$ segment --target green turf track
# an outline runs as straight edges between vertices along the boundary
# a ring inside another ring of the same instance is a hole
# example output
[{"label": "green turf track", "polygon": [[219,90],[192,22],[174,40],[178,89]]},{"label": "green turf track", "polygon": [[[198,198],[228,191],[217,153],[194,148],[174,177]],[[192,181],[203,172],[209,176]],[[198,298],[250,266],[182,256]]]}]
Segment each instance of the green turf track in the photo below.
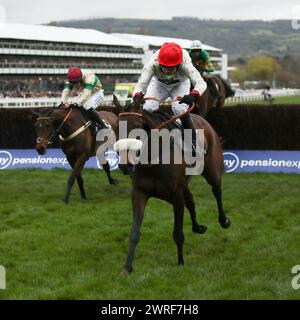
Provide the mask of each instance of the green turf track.
[{"label": "green turf track", "polygon": [[[271,103],[274,104],[296,104],[300,105],[300,96],[298,95],[294,96],[280,97],[275,97],[273,102]],[[241,102],[227,103],[226,102],[226,106],[232,106],[238,104],[267,104],[265,105],[269,104],[262,99],[261,100],[257,100],[244,102],[240,103]]]},{"label": "green turf track", "polygon": [[191,185],[196,201],[199,222],[208,225],[208,232],[203,235],[192,234],[190,218],[186,212],[184,222],[185,242],[184,246],[185,266],[177,266],[176,247],[172,239],[173,214],[170,205],[155,199],[151,200],[147,208],[142,230],[142,237],[138,246],[134,263],[135,272],[128,276],[120,275],[127,251],[129,233],[131,226],[130,182],[128,177],[114,171],[121,184],[110,187],[103,172],[92,170],[84,170],[88,200],[81,202],[77,185],[73,190],[70,204],[66,205],[61,201],[65,188],[68,171],[57,169],[51,171],[31,170],[0,171],[0,264],[6,267],[7,277],[7,290],[0,290],[0,299],[288,299],[300,299],[300,292],[291,288],[292,277],[291,268],[300,262],[300,199],[299,195],[300,175],[266,174],[225,174],[224,179],[224,206],[232,221],[232,226],[225,230],[218,225],[216,207],[213,197],[205,181],[200,177],[193,178]]}]

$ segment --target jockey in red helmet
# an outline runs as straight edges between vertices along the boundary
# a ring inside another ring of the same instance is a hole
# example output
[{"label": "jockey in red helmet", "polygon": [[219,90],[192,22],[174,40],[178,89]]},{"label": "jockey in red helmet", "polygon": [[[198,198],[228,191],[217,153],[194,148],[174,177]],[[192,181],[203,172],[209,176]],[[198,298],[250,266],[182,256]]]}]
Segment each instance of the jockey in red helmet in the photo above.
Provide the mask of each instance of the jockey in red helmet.
[{"label": "jockey in red helmet", "polygon": [[83,76],[83,74],[80,68],[75,67],[68,69],[67,79],[70,83],[74,83],[79,82],[82,80]]},{"label": "jockey in red helmet", "polygon": [[97,111],[95,109],[104,98],[103,90],[102,89],[102,85],[98,77],[94,73],[75,67],[73,67],[68,70],[67,77],[67,81],[65,84],[64,89],[62,93],[62,104],[65,108],[69,108],[68,100],[73,87],[82,92],[79,95],[72,104],[72,106],[81,106],[88,111],[88,114],[91,119],[98,124],[100,128],[108,128],[108,127],[101,118]]},{"label": "jockey in red helmet", "polygon": [[[173,101],[178,97],[183,97],[181,101],[176,101],[172,102],[172,109],[174,114],[177,115],[184,113],[193,102],[194,102],[203,94],[207,87],[206,83],[192,63],[188,51],[182,48],[177,44],[172,42],[168,42],[163,44],[159,51],[154,53],[149,63],[145,65],[140,78],[134,90],[134,99],[144,93],[146,97],[155,97],[161,100],[164,100],[170,97]],[[180,118],[184,129],[192,129],[193,144],[196,148],[196,133],[190,114]],[[144,109],[151,111],[159,108],[159,101],[147,100],[144,105]],[[195,89],[190,93],[191,83]]]}]

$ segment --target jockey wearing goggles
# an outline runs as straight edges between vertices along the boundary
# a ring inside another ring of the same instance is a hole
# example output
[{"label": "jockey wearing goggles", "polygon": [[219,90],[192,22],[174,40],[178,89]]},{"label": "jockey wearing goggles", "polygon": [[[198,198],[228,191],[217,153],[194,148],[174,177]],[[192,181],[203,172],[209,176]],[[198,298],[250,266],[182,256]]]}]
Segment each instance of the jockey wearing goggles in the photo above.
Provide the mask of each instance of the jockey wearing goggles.
[{"label": "jockey wearing goggles", "polygon": [[[155,97],[160,100],[164,100],[168,98],[174,100],[178,97],[183,97],[181,101],[173,101],[172,106],[173,113],[177,116],[187,111],[188,107],[193,103],[203,94],[208,86],[192,63],[188,52],[175,43],[170,42],[163,44],[159,51],[154,53],[149,63],[144,66],[141,76],[134,90],[134,100],[143,93],[148,97]],[[189,114],[180,118],[184,129],[192,129],[193,135],[193,145],[196,146],[195,142],[196,136],[195,129],[191,118]],[[144,110],[153,111],[159,108],[159,101],[147,100],[144,105]],[[191,83],[195,89],[190,93]]]}]

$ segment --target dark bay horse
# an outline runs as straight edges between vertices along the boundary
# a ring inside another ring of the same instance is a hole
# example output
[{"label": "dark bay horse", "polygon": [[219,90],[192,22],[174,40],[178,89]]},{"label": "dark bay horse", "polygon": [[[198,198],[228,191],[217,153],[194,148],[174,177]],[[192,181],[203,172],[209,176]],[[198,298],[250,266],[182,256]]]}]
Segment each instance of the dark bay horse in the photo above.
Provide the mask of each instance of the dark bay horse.
[{"label": "dark bay horse", "polygon": [[[64,198],[65,203],[68,203],[72,186],[73,186],[76,179],[77,181],[82,199],[86,199],[86,196],[83,179],[81,175],[81,171],[89,158],[95,155],[99,152],[105,152],[100,150],[103,142],[97,141],[89,128],[90,122],[78,108],[66,109],[60,107],[54,108],[54,107],[47,110],[43,113],[33,113],[36,118],[35,127],[37,137],[36,149],[39,154],[46,154],[47,146],[52,142],[54,133],[60,125],[61,127],[57,133],[60,135],[60,145],[67,158],[72,170],[68,180],[67,191]],[[117,122],[117,116],[111,112],[103,111],[99,113],[107,123],[111,125],[112,130],[114,130]],[[110,184],[116,184],[119,182],[111,176],[109,164],[107,163],[102,165],[107,175]]]},{"label": "dark bay horse", "polygon": [[[174,220],[173,238],[177,246],[178,258],[178,264],[184,265],[183,252],[183,244],[184,240],[183,227],[183,222],[184,208],[188,208],[192,222],[192,231],[201,234],[206,231],[206,227],[197,223],[196,216],[195,203],[189,187],[191,176],[186,175],[186,163],[176,164],[171,160],[170,164],[160,164],[149,165],[128,163],[119,165],[120,169],[125,173],[129,173],[132,181],[132,192],[133,220],[127,259],[124,268],[125,273],[133,271],[133,262],[135,250],[140,238],[140,231],[144,215],[145,207],[149,198],[154,197],[167,201],[173,206]],[[228,228],[231,223],[229,219],[224,213],[222,203],[221,176],[223,172],[223,154],[219,138],[214,130],[209,123],[199,116],[192,114],[194,125],[197,129],[204,129],[204,144],[207,151],[204,161],[204,167],[203,176],[211,187],[217,203],[219,216],[219,223],[224,228]],[[154,113],[150,113],[142,109],[143,98],[141,100],[131,104],[126,111],[119,114],[119,118],[116,129],[117,141],[114,146],[116,151],[121,154],[120,150],[124,140],[128,140],[128,146],[124,149],[130,151],[130,142],[135,139],[119,139],[120,135],[119,131],[123,121],[127,121],[127,133],[134,129],[140,128],[147,131],[156,128],[160,121]]]},{"label": "dark bay horse", "polygon": [[[213,108],[217,108],[219,109],[224,107],[225,101],[227,97],[226,90],[222,81],[220,78],[214,75],[209,75],[209,79],[210,77],[211,81],[209,81],[208,86],[206,90],[197,102],[194,110],[193,113],[205,118],[208,112]],[[212,90],[211,86],[215,86],[214,90]],[[212,92],[214,91],[215,93]]]}]

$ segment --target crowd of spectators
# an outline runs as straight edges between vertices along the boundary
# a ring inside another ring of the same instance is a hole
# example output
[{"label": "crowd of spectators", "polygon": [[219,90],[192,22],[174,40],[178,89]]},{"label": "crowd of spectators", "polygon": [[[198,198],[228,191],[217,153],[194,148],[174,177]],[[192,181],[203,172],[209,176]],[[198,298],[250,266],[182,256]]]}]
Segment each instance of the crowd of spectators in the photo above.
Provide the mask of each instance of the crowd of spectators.
[{"label": "crowd of spectators", "polygon": [[0,98],[12,97],[17,98],[47,97],[60,97],[64,82],[62,79],[49,77],[42,78],[41,76],[36,78],[24,79],[0,79]]},{"label": "crowd of spectators", "polygon": [[60,97],[61,95],[61,91],[36,91],[38,92],[30,91],[19,90],[15,91],[6,91],[0,92],[0,99],[5,98],[51,98]]},{"label": "crowd of spectators", "polygon": [[[5,98],[37,98],[41,97],[43,98],[60,97],[64,86],[65,80],[64,76],[40,76],[42,77],[28,78],[5,78],[0,79],[0,99]],[[120,77],[116,78],[109,75],[104,76],[100,78],[104,88],[105,94],[112,94],[114,90],[115,83],[122,82],[137,82],[137,76]],[[76,92],[73,93],[76,95]]]}]

